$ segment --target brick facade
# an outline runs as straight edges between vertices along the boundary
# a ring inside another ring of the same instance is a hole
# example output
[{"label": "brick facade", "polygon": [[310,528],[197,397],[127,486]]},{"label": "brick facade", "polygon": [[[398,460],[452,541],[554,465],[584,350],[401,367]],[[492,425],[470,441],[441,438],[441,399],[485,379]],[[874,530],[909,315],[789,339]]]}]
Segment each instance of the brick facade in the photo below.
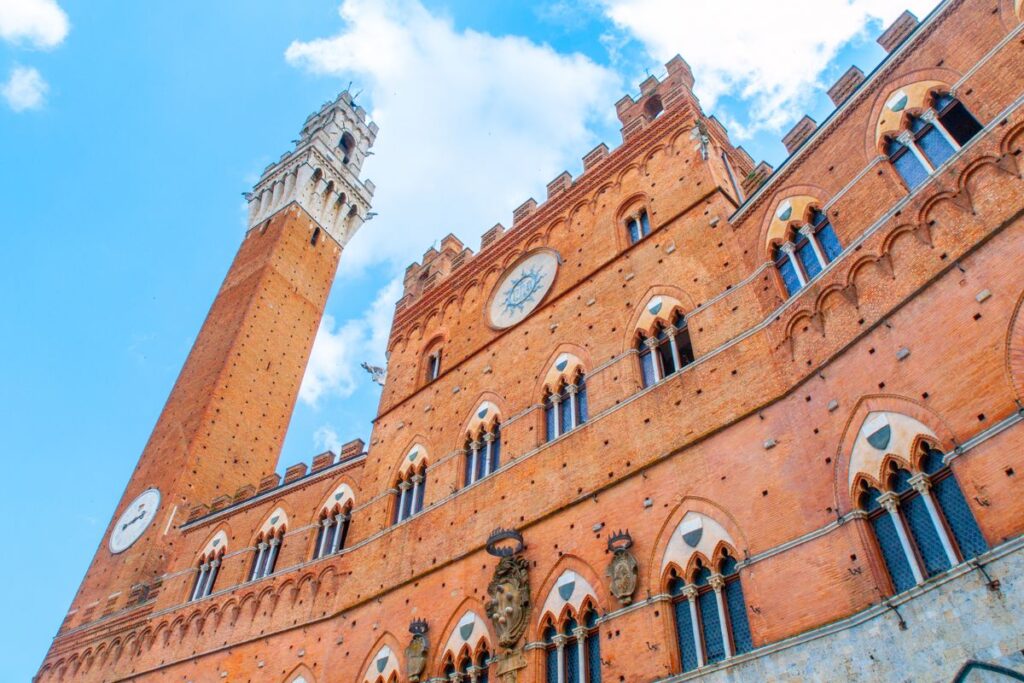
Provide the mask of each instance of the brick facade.
[{"label": "brick facade", "polygon": [[[683,670],[669,579],[730,554],[737,560],[752,648],[702,670],[720,679],[779,680],[843,670],[848,679],[895,678],[895,670],[854,663],[880,631],[854,630],[824,656],[817,634],[844,620],[879,619],[880,605],[898,603],[907,609],[922,680],[949,680],[970,657],[1017,667],[1022,618],[988,605],[979,611],[992,638],[959,636],[944,623],[967,605],[990,601],[983,588],[958,602],[946,587],[968,581],[964,550],[952,567],[899,594],[858,493],[862,483],[883,488],[887,464],[917,470],[921,443],[943,452],[988,548],[973,560],[1008,578],[1024,531],[1022,392],[1024,388],[1024,298],[1017,255],[1023,253],[1024,29],[1013,1],[949,0],[918,26],[892,31],[887,60],[845,96],[831,117],[801,134],[790,159],[758,186],[758,167],[692,96],[693,75],[680,57],[617,105],[624,143],[587,153],[584,174],[553,179],[544,203],[524,202],[508,229],[495,225],[476,254],[451,236],[408,269],[389,340],[388,374],[369,445],[351,442],[338,460],[328,453],[271,478],[325,298],[351,225],[322,214],[334,185],[310,175],[316,194],[266,208],[291,186],[263,188],[250,229],[114,516],[144,488],[157,485],[165,496],[155,521],[129,550],[113,556],[104,541],[40,670],[38,680],[369,681],[404,675],[410,621],[425,619],[430,643],[422,680],[445,680],[446,657],[460,658],[462,639],[497,655],[489,680],[509,665],[487,613],[488,589],[497,561],[484,547],[496,527],[514,528],[524,537],[533,610],[515,651],[525,664],[505,681],[545,681],[546,620],[594,606],[603,681],[661,681]],[[923,82],[956,96],[983,128],[910,192],[882,151],[877,124],[895,95]],[[844,250],[790,298],[771,259],[782,207],[805,197],[827,217]],[[538,249],[557,252],[561,263],[542,301],[523,321],[500,329],[487,314],[502,277]],[[695,360],[660,382],[645,387],[637,341],[676,307],[684,316]],[[574,357],[585,374],[589,420],[550,442],[546,438],[544,397],[561,358]],[[628,528],[638,569],[636,588],[627,606],[610,592],[608,535]],[[466,486],[466,443],[497,416],[502,454],[498,471]],[[882,414],[898,442],[900,425],[915,424],[912,446],[879,454],[873,470],[865,464],[864,426]],[[350,529],[340,552],[318,559],[318,534],[338,503],[348,503]],[[284,532],[272,574],[250,581],[255,549],[271,527]],[[216,538],[223,557],[210,595],[192,601],[199,563]],[[400,486],[422,471],[422,510],[395,524]],[[651,234],[631,244],[627,223],[645,211]],[[704,520],[697,553],[687,550],[687,524]],[[1005,581],[1007,604],[1019,604],[1019,582]],[[440,351],[440,372],[428,379],[428,357]],[[941,592],[945,617],[925,605]],[[809,656],[835,665],[800,669]],[[888,655],[912,647],[905,637]]]}]

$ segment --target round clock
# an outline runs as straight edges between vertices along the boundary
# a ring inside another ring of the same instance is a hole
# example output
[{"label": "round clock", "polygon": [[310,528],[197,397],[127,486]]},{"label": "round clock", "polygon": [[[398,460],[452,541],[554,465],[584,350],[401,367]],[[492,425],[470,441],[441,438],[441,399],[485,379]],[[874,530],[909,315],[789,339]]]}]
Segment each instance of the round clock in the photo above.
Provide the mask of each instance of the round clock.
[{"label": "round clock", "polygon": [[144,491],[131,502],[116,522],[109,539],[109,550],[115,554],[122,552],[131,546],[143,533],[152,521],[159,507],[161,495],[158,489],[151,488]]},{"label": "round clock", "polygon": [[559,263],[559,256],[554,252],[546,249],[531,253],[507,270],[500,279],[492,295],[489,308],[489,318],[491,325],[497,328],[506,328],[516,324],[526,318],[541,302],[553,284]]}]

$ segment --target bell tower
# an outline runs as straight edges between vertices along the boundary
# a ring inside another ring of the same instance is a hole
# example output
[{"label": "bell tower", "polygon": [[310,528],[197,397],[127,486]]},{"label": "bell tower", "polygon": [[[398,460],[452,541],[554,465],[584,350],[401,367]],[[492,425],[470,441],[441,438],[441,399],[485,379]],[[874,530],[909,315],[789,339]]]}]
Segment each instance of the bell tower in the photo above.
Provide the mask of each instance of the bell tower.
[{"label": "bell tower", "polygon": [[249,207],[248,230],[122,496],[61,630],[79,626],[152,598],[152,589],[166,570],[190,505],[234,493],[238,488],[274,472],[312,346],[343,248],[369,215],[374,185],[359,178],[361,167],[375,139],[377,127],[345,91],[307,119],[294,148],[268,167],[248,197]]}]

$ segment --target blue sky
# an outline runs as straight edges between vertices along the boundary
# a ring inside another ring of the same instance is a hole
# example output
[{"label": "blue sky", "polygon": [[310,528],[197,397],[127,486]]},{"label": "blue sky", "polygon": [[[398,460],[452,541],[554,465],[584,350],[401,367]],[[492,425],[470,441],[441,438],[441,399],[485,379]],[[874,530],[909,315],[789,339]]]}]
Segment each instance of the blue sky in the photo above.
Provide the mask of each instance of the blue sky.
[{"label": "blue sky", "polygon": [[[340,0],[130,3],[95,0],[0,0],[0,149],[3,155],[0,288],[5,319],[0,345],[0,421],[7,469],[0,512],[8,523],[8,555],[0,579],[8,589],[0,652],[9,680],[29,680],[61,620],[245,230],[243,193],[295,137],[305,117],[349,83],[382,129],[365,174],[377,183],[376,212],[347,248],[284,448],[281,468],[355,437],[367,439],[379,392],[357,365],[364,360],[380,363],[403,268],[450,231],[475,249],[482,233],[530,196],[543,199],[545,184],[565,169],[578,174],[581,156],[601,141],[619,144],[613,103],[678,52],[694,66],[698,96],[755,158],[779,164],[786,154],[778,140],[805,111],[821,122],[832,108],[824,92],[851,63],[869,71],[883,55],[873,39],[905,6],[888,0],[565,0],[549,3],[466,0]],[[935,0],[907,0],[906,4],[923,18]]]}]

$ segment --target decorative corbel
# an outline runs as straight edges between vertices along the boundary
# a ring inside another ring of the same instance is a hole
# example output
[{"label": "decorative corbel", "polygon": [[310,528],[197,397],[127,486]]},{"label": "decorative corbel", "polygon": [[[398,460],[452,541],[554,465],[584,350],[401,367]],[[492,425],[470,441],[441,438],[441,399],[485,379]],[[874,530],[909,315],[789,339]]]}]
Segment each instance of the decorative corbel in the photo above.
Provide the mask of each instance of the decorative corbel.
[{"label": "decorative corbel", "polygon": [[1015,177],[1020,177],[1021,170],[1024,170],[1024,162],[1018,157],[1011,153],[1004,153],[999,158],[996,164],[997,168]]},{"label": "decorative corbel", "polygon": [[931,232],[931,226],[934,221],[927,221],[916,225],[913,230],[914,236],[923,244],[929,247],[934,247]]},{"label": "decorative corbel", "polygon": [[890,278],[895,279],[894,267],[892,261],[890,253],[886,253],[876,258],[876,263],[884,273],[888,274]]},{"label": "decorative corbel", "polygon": [[964,187],[953,193],[950,199],[953,204],[965,212],[973,213],[974,211],[971,195],[967,187],[965,185]]},{"label": "decorative corbel", "polygon": [[823,315],[819,310],[810,316],[810,322],[819,333],[824,337],[825,333],[824,319]]},{"label": "decorative corbel", "polygon": [[845,299],[856,308],[859,308],[859,299],[856,284],[852,282],[840,290]]}]

